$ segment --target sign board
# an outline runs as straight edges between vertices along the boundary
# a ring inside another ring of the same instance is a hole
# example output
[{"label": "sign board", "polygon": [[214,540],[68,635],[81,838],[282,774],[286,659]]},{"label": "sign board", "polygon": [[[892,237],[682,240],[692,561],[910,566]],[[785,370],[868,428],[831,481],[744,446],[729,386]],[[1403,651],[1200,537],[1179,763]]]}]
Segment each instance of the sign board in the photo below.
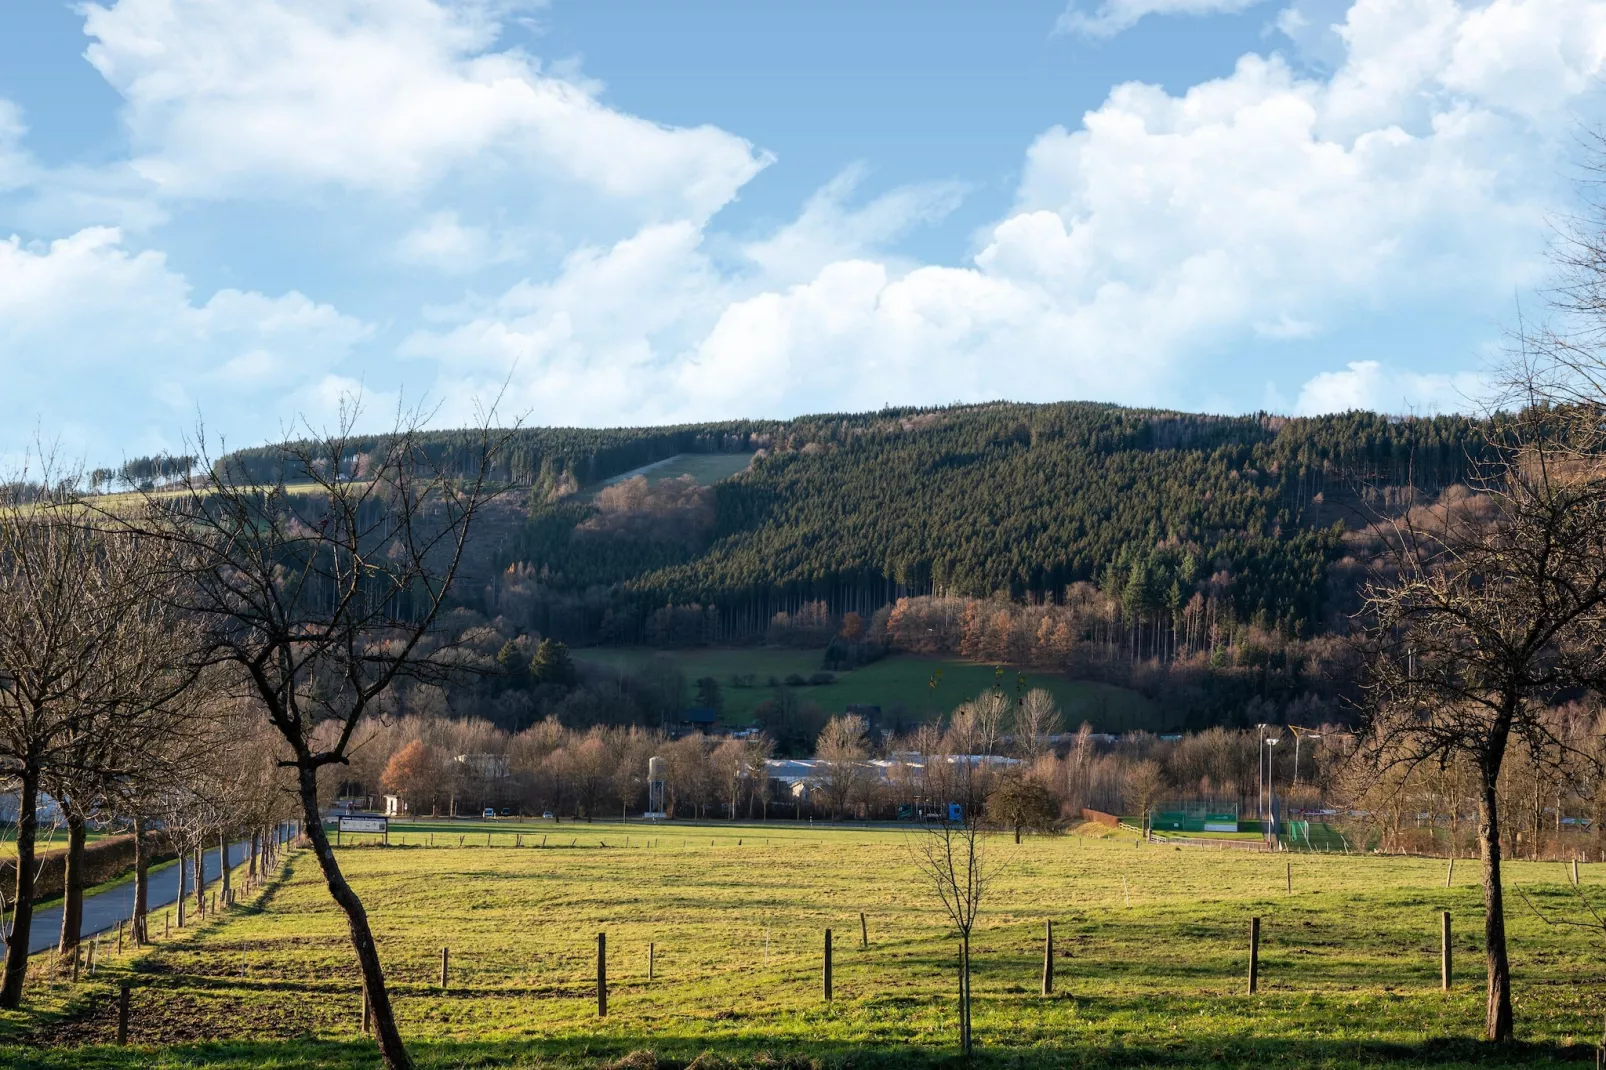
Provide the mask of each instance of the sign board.
[{"label": "sign board", "polygon": [[381,816],[339,816],[338,821],[338,831],[343,832],[384,834],[388,832],[388,818]]}]

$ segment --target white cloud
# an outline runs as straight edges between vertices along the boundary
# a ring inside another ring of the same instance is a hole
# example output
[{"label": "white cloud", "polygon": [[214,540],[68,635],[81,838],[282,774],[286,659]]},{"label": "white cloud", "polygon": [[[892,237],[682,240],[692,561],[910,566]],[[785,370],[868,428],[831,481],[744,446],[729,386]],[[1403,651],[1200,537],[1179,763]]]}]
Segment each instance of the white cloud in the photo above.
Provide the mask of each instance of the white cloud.
[{"label": "white cloud", "polygon": [[237,0],[122,0],[113,7],[87,6],[88,58],[126,101],[124,116],[137,151],[133,166],[171,197],[274,196],[321,185],[414,196],[449,177],[477,179],[494,172],[573,185],[624,203],[652,218],[707,218],[769,161],[746,141],[713,127],[667,128],[599,104],[593,85],[543,72],[537,62],[518,51],[492,51],[499,31],[491,4],[447,5],[430,0]]},{"label": "white cloud", "polygon": [[1486,377],[1477,372],[1460,372],[1452,374],[1422,374],[1386,366],[1375,360],[1350,362],[1344,371],[1320,373],[1303,384],[1295,406],[1295,415],[1316,415],[1354,410],[1367,410],[1392,414],[1432,415],[1441,413],[1477,411],[1488,395],[1490,385]]},{"label": "white cloud", "polygon": [[455,211],[442,211],[431,215],[402,238],[397,247],[398,256],[405,262],[432,267],[451,273],[470,271],[482,265],[491,256],[491,239],[486,227],[462,225]]},{"label": "white cloud", "polygon": [[95,459],[174,446],[193,429],[199,405],[211,426],[259,437],[296,414],[285,402],[326,377],[371,330],[360,322],[294,292],[276,297],[223,289],[201,304],[192,302],[189,284],[156,252],[129,252],[114,228],[90,228],[43,246],[0,240],[0,365],[7,369],[7,386],[0,421],[16,429],[37,426],[59,434],[69,451],[92,451]]},{"label": "white cloud", "polygon": [[[707,259],[699,226],[643,231],[635,239],[579,256],[551,283],[523,286],[453,329],[414,336],[409,351],[451,357],[440,391],[447,395],[517,368],[515,378],[537,419],[684,418],[1004,396],[1179,403],[1176,387],[1197,363],[1251,344],[1271,346],[1342,334],[1351,323],[1397,313],[1474,317],[1538,278],[1569,129],[1558,122],[1600,71],[1606,28],[1596,29],[1581,0],[1524,0],[1591,38],[1566,43],[1580,76],[1551,79],[1549,93],[1508,103],[1511,80],[1492,72],[1525,69],[1521,54],[1469,65],[1492,9],[1427,3],[1402,14],[1392,0],[1358,0],[1345,21],[1346,60],[1329,80],[1297,74],[1279,57],[1245,56],[1231,74],[1174,95],[1144,83],[1118,86],[1075,130],[1051,129],[1030,146],[1014,209],[989,230],[971,264],[957,267],[899,265],[861,241],[942,209],[944,198],[910,192],[856,212],[842,206],[856,176],[851,171],[810,201],[797,222],[745,249],[766,270],[758,280],[719,272]],[[1413,376],[1366,367],[1308,383],[1301,406],[1340,406],[1346,391],[1387,407],[1449,405],[1449,392],[1476,385],[1464,376]],[[1513,22],[1538,25],[1517,0]],[[1548,56],[1554,33],[1532,45]]]},{"label": "white cloud", "polygon": [[1061,33],[1074,33],[1092,37],[1108,37],[1127,29],[1149,15],[1202,15],[1240,12],[1264,2],[1264,0],[1103,0],[1090,11],[1074,0],[1060,16],[1054,29]]},{"label": "white cloud", "polygon": [[847,202],[867,176],[868,168],[857,164],[843,171],[808,200],[798,218],[767,237],[744,245],[741,252],[775,280],[790,281],[808,278],[832,262],[880,252],[917,227],[940,221],[958,207],[965,189],[957,182],[936,182],[898,187],[856,209]]}]

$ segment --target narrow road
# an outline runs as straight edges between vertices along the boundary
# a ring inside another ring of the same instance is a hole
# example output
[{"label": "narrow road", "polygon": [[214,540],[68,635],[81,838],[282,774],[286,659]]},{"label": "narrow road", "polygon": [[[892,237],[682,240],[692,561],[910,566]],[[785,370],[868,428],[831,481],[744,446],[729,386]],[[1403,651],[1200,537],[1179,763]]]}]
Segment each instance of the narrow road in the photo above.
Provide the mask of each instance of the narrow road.
[{"label": "narrow road", "polygon": [[[85,897],[80,937],[85,938],[116,928],[117,924],[130,918],[133,909],[134,885],[131,879],[113,888]],[[175,862],[150,870],[148,877],[147,911],[152,933],[161,928],[160,910],[176,902],[178,890],[178,867]],[[30,937],[30,955],[55,947],[60,935],[62,920],[62,905],[58,904],[35,912]],[[219,853],[215,847],[204,855],[204,880],[207,887],[220,878]],[[249,841],[240,841],[229,848],[231,868],[244,862],[249,856]]]}]

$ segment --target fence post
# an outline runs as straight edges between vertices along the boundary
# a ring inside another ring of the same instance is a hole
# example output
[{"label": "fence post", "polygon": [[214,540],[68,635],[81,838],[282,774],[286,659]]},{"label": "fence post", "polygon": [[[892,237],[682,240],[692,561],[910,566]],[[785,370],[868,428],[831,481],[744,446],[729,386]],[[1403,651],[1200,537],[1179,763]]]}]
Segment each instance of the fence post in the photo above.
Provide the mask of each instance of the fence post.
[{"label": "fence post", "polygon": [[443,946],[441,950],[440,979],[440,987],[444,992],[448,987],[449,947]]},{"label": "fence post", "polygon": [[868,946],[867,924],[865,912],[860,912],[861,930],[861,947],[867,950]]},{"label": "fence post", "polygon": [[1285,863],[1286,893],[1292,895],[1291,861]]},{"label": "fence post", "polygon": [[647,961],[648,969],[648,977],[649,981],[653,980],[655,975],[655,944],[649,941]]},{"label": "fence post", "polygon": [[1451,911],[1441,911],[1441,980],[1442,990],[1447,992],[1451,989],[1452,977]]},{"label": "fence post", "polygon": [[365,1036],[370,1033],[370,1016],[371,1012],[366,981],[364,980],[361,987],[361,1007],[360,1011],[361,1017],[361,1034]]},{"label": "fence post", "polygon": [[123,952],[124,922],[121,918],[118,923],[117,950],[119,955]]},{"label": "fence post", "polygon": [[1572,882],[1575,887],[1579,886],[1579,862],[1576,857],[1571,861],[1572,878]]},{"label": "fence post", "polygon": [[1255,994],[1258,989],[1258,957],[1260,942],[1260,917],[1252,917],[1250,925],[1250,956],[1248,980],[1248,994]]},{"label": "fence post", "polygon": [[600,931],[597,935],[597,963],[596,967],[597,987],[597,1008],[599,1017],[605,1017],[607,1013],[606,952],[606,934]]},{"label": "fence post", "polygon": [[1448,888],[1452,885],[1454,865],[1455,859],[1452,855],[1448,862],[1447,871],[1445,882],[1445,887]]},{"label": "fence post", "polygon": [[1054,947],[1053,924],[1051,919],[1046,922],[1045,929],[1045,944],[1042,974],[1042,995],[1047,996],[1052,994],[1054,979],[1054,966],[1053,961]]},{"label": "fence post", "polygon": [[118,1001],[118,1012],[116,1042],[118,1046],[127,1046],[128,1040],[130,1009],[130,986],[127,982],[119,984]]},{"label": "fence post", "polygon": [[823,992],[825,1002],[831,1002],[833,993],[832,946],[832,930],[828,927],[824,932]]}]

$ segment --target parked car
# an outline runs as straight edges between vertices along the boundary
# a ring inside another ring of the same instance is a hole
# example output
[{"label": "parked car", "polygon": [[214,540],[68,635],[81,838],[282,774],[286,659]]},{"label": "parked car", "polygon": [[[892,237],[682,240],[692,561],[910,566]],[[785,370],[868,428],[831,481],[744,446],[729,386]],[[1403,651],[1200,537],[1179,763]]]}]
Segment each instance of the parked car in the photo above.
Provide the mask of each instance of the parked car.
[{"label": "parked car", "polygon": [[552,820],[554,817],[553,812],[549,810],[543,812],[542,818],[548,820]]},{"label": "parked car", "polygon": [[496,816],[496,812],[494,808],[486,807],[482,814],[482,818],[487,819],[494,819]]}]

